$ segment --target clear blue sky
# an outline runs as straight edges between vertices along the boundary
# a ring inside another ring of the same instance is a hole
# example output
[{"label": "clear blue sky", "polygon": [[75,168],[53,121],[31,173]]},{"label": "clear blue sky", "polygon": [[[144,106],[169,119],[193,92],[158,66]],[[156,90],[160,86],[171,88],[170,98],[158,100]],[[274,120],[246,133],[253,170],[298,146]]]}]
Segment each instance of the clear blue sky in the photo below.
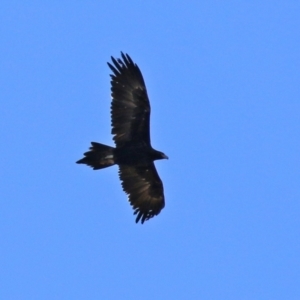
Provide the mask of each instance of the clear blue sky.
[{"label": "clear blue sky", "polygon": [[[213,300],[300,299],[300,27],[300,3],[295,1],[103,1],[2,1],[0,12],[0,100],[1,179],[0,186],[0,299],[204,299]],[[156,166],[164,183],[166,206],[160,215],[141,225],[135,223],[131,208],[121,187],[115,167],[99,171],[75,163],[89,147],[90,140],[113,145],[110,132],[110,72],[106,64],[111,55],[119,56],[121,51],[128,52],[143,71],[152,107],[151,130],[153,147],[167,154],[171,159],[157,162]]]}]

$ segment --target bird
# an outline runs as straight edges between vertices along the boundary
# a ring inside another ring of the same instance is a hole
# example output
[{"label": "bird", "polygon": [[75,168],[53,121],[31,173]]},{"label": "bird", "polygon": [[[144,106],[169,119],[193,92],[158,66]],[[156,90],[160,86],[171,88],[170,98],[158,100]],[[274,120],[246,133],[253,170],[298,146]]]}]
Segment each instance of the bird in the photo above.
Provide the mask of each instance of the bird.
[{"label": "bird", "polygon": [[138,66],[131,58],[128,54],[121,52],[121,58],[115,58],[111,55],[111,62],[106,63],[112,72],[111,76],[111,122],[113,139],[115,147],[108,146],[97,142],[91,142],[90,150],[84,153],[84,157],[76,162],[78,164],[85,164],[91,167],[95,170],[106,168],[114,165],[118,165],[119,169],[118,173],[123,190],[128,195],[128,200],[132,207],[136,216],[135,223],[141,222],[141,224],[159,214],[165,205],[165,201],[163,184],[154,165],[154,160],[168,159],[168,156],[163,153],[152,148],[150,136],[150,115],[151,109],[146,87],[142,74]]}]

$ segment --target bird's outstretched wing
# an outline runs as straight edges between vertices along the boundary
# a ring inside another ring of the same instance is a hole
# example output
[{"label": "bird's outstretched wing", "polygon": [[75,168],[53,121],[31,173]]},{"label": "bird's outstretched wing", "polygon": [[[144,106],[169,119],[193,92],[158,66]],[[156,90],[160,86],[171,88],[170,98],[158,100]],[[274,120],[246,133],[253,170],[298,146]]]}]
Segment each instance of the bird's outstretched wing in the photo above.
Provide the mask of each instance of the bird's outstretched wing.
[{"label": "bird's outstretched wing", "polygon": [[113,138],[117,147],[121,147],[128,143],[142,142],[150,146],[150,105],[143,77],[139,68],[132,60],[128,54],[123,54],[121,51],[122,60],[111,57],[113,64],[108,63],[108,65],[112,71],[111,78],[111,93],[112,97],[111,110],[112,130]]},{"label": "bird's outstretched wing", "polygon": [[137,214],[136,221],[137,224],[141,219],[141,223],[159,214],[161,210],[165,206],[163,189],[163,185],[154,165],[154,163],[150,163],[149,165],[145,166],[135,166],[119,165],[119,176],[122,182],[122,186],[124,191],[128,194],[130,204],[131,204],[134,210],[134,214]]}]

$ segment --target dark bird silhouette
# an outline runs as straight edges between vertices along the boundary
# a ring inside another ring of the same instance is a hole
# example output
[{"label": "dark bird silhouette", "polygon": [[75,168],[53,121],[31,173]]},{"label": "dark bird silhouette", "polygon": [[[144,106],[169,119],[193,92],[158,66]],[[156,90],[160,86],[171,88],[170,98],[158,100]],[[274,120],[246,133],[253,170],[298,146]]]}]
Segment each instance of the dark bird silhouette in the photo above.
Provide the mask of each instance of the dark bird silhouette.
[{"label": "dark bird silhouette", "polygon": [[88,152],[84,153],[84,157],[76,162],[79,164],[85,164],[92,167],[94,170],[101,169],[117,164],[119,167],[119,175],[123,189],[128,196],[129,201],[133,208],[136,215],[136,223],[145,221],[159,214],[165,205],[163,187],[162,182],[158,174],[154,164],[154,160],[164,159],[168,158],[165,154],[152,148],[150,138],[150,105],[143,77],[139,68],[132,60],[129,55],[121,53],[122,59],[111,58],[113,64],[107,63],[112,72],[111,77],[111,97],[112,95],[111,110],[112,133],[116,148],[98,143],[92,142]]}]

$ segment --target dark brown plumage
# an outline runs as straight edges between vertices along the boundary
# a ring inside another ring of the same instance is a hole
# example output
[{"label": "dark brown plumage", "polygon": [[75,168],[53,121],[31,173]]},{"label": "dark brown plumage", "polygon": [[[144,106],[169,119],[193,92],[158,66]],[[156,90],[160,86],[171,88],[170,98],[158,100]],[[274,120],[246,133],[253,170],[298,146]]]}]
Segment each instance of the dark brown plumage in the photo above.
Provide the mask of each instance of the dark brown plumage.
[{"label": "dark brown plumage", "polygon": [[119,176],[121,180],[123,189],[126,193],[137,217],[136,222],[142,221],[141,223],[159,214],[165,204],[164,198],[163,185],[153,162],[155,160],[168,158],[165,154],[152,148],[150,138],[150,105],[143,77],[139,68],[128,55],[121,52],[122,59],[116,59],[111,57],[113,64],[107,63],[113,73],[111,76],[111,92],[112,97],[111,110],[112,129],[113,139],[116,145],[116,148],[93,142],[90,151],[86,152],[81,160],[76,163],[86,164],[90,166],[95,170],[105,168],[115,164],[119,165]]}]

